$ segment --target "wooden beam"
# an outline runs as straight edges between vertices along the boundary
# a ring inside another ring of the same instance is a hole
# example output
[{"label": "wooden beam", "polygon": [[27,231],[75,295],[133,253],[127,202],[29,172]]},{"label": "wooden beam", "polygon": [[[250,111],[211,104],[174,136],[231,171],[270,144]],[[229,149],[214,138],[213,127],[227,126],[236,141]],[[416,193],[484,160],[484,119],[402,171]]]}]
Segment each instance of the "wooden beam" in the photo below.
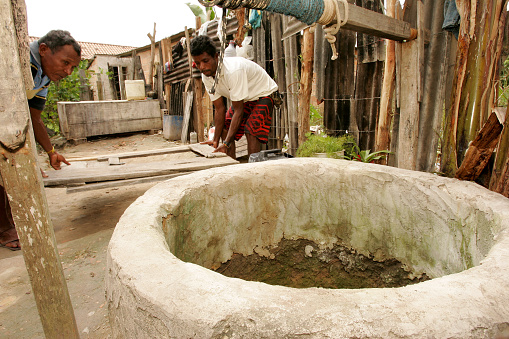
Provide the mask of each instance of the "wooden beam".
[{"label": "wooden beam", "polygon": [[[0,107],[1,140],[0,174],[4,188],[8,196],[21,247],[44,332],[47,338],[79,338],[77,327],[65,279],[57,249],[56,241],[46,198],[43,191],[41,176],[35,156],[30,119],[18,52],[18,46],[12,14],[11,0],[0,0],[0,43],[1,47],[0,52],[0,73],[4,75],[0,85]],[[19,141],[23,142],[14,151],[4,145],[14,145]]]},{"label": "wooden beam", "polygon": [[[400,20],[348,3],[348,16],[345,24],[341,28],[382,38],[398,41],[407,41],[415,39],[418,35],[418,31],[412,28],[408,22]],[[294,24],[287,28],[283,35],[283,39],[306,28],[308,25],[304,23],[294,23]],[[345,9],[343,5],[339,4],[340,17],[345,19]],[[335,18],[330,22],[324,22],[318,21],[318,23],[325,25],[337,23]]]},{"label": "wooden beam", "polygon": [[[410,27],[410,24],[404,21],[395,19],[380,13],[379,13],[348,3],[348,19],[345,25],[341,26],[342,29],[354,30],[354,31],[379,37],[398,41],[411,40],[417,38],[417,32]],[[341,15],[341,18],[345,18],[344,8],[340,3],[339,7]]]},{"label": "wooden beam", "polygon": [[47,172],[49,178],[44,178],[43,180],[46,187],[57,186],[65,186],[78,183],[87,183],[148,177],[185,172],[191,172],[216,167],[237,164],[239,162],[229,157],[210,158],[195,157],[187,159],[183,159],[175,161],[157,161],[142,163],[134,163],[117,166],[109,166],[107,165],[88,168],[73,168],[71,167],[67,170]]}]

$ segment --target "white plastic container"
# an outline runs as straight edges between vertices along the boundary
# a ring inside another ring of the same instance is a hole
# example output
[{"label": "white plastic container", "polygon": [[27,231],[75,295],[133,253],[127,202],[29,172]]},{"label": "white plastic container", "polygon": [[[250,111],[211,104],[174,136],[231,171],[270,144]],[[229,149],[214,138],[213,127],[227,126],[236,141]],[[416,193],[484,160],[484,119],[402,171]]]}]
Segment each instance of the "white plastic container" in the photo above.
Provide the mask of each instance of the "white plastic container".
[{"label": "white plastic container", "polygon": [[125,80],[125,85],[126,99],[129,100],[145,100],[146,96],[145,95],[145,88],[144,81],[142,80]]}]

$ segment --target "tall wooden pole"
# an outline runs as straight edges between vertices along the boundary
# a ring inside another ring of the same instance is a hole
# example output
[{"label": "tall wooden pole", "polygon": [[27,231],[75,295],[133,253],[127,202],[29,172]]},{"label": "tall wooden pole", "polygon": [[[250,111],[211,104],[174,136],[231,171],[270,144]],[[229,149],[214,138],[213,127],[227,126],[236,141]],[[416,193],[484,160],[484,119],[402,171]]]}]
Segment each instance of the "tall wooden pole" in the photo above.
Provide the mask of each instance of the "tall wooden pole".
[{"label": "tall wooden pole", "polygon": [[314,29],[312,32],[310,27],[304,30],[302,45],[302,60],[300,86],[299,105],[298,130],[298,142],[300,146],[306,139],[306,134],[310,129],[310,105],[312,89],[313,75],[314,51]]},{"label": "tall wooden pole", "polygon": [[149,38],[151,42],[151,55],[149,73],[149,77],[148,82],[150,86],[151,90],[154,90],[153,80],[154,70],[155,50],[155,45],[156,27],[156,23],[154,23],[154,25],[153,34],[148,33],[147,35]]},{"label": "tall wooden pole", "polygon": [[[395,86],[396,54],[396,42],[388,39],[386,42],[386,52],[385,63],[381,101],[380,113],[377,126],[375,145],[375,150],[377,151],[390,149],[390,135],[389,131],[392,118],[392,102]],[[396,0],[387,0],[387,6],[386,15],[395,18],[396,16]],[[387,158],[384,158],[380,163],[387,164]]]},{"label": "tall wooden pole", "polygon": [[[12,16],[11,0],[0,0],[0,47],[0,73],[4,75],[0,85],[0,123],[2,127],[0,131],[0,173],[3,184],[8,196],[13,216],[35,299],[46,338],[79,338],[77,327],[66,283],[57,249],[56,242],[39,169],[37,165],[30,135],[32,130],[20,63],[16,33]],[[12,4],[16,7],[17,3],[24,5],[24,1],[20,0]]]}]

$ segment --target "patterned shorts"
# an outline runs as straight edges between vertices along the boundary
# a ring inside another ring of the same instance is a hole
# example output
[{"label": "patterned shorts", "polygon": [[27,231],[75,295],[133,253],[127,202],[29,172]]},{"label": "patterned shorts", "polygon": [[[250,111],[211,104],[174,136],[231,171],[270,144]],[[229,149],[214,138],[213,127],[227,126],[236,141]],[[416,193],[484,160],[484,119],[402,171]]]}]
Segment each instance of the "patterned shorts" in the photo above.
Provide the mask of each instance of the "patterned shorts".
[{"label": "patterned shorts", "polygon": [[[260,142],[265,144],[268,142],[268,138],[271,122],[271,114],[273,107],[273,100],[269,97],[263,97],[255,101],[244,102],[244,107],[242,120],[235,136],[235,140],[239,140],[245,133],[255,136]],[[231,122],[234,112],[231,106],[226,113],[224,129],[229,129]]]}]

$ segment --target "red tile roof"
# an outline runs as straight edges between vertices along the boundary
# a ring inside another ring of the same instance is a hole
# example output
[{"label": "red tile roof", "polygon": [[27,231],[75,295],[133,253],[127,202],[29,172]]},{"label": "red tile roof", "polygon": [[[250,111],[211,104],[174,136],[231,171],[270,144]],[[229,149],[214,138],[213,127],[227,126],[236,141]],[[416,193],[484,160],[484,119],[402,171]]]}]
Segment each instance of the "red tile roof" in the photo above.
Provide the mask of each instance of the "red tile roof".
[{"label": "red tile roof", "polygon": [[[115,45],[98,43],[80,42],[78,41],[82,49],[82,59],[92,59],[96,55],[116,55],[131,51],[137,47]],[[28,41],[31,42],[39,39],[38,37],[34,37],[30,36]]]}]

